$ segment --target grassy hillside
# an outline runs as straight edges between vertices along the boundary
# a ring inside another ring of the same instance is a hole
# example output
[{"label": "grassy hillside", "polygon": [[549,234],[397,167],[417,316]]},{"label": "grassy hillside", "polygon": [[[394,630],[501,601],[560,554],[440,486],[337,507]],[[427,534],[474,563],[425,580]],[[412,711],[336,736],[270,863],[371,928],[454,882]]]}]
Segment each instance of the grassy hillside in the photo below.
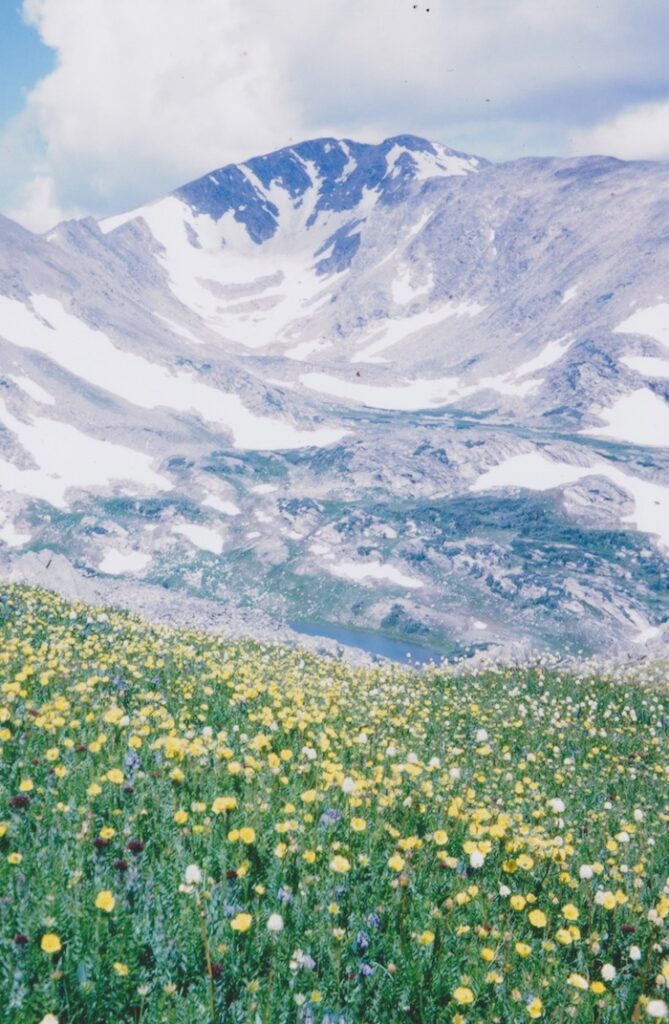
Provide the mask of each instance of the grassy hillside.
[{"label": "grassy hillside", "polygon": [[539,668],[461,675],[434,671],[422,677],[398,670],[357,671],[298,652],[150,627],[121,614],[100,612],[36,591],[5,587],[0,595],[0,1015],[5,1024],[76,1024],[238,1022],[242,1024],[388,1024],[403,1022],[625,1022],[662,1017],[669,987],[669,693],[667,688],[553,674]]}]

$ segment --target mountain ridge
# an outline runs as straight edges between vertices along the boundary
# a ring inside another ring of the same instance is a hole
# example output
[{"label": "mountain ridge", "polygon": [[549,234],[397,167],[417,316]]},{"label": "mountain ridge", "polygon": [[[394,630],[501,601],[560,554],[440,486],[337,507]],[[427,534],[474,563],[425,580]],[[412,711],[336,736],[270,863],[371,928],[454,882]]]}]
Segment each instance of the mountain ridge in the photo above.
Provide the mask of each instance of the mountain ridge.
[{"label": "mountain ridge", "polygon": [[408,638],[420,625],[443,651],[522,642],[536,648],[632,651],[667,639],[669,473],[669,304],[662,286],[669,276],[669,165],[602,158],[527,158],[496,165],[412,136],[398,136],[375,146],[324,137],[209,173],[136,210],[115,217],[64,222],[41,237],[0,220],[0,538],[7,562],[24,550],[56,549],[80,569],[177,588],[196,596],[253,604],[278,617],[356,623]]}]

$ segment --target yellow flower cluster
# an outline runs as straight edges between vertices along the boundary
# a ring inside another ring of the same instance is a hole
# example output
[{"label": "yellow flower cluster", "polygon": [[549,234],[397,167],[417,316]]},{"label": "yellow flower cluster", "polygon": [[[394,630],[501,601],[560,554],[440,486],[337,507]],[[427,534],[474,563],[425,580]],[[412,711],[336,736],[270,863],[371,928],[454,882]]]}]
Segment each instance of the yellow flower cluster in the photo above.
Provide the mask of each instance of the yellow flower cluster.
[{"label": "yellow flower cluster", "polygon": [[[539,665],[524,670],[430,671],[421,676],[395,668],[357,670],[307,654],[144,625],[122,614],[73,605],[39,592],[5,587],[0,605],[0,886],[22,910],[2,923],[7,979],[30,967],[48,1002],[30,1003],[24,1019],[39,1020],[63,991],[68,997],[67,1019],[84,1019],[94,990],[99,1019],[114,1019],[114,999],[127,1015],[149,1024],[168,1019],[199,1019],[201,1005],[232,1006],[235,1019],[293,1019],[306,1006],[339,1020],[348,1004],[369,1024],[399,1020],[640,1020],[660,1012],[669,982],[666,929],[669,922],[669,699],[666,686],[606,680],[595,673],[559,674]],[[87,966],[89,954],[100,966],[100,979]]]}]

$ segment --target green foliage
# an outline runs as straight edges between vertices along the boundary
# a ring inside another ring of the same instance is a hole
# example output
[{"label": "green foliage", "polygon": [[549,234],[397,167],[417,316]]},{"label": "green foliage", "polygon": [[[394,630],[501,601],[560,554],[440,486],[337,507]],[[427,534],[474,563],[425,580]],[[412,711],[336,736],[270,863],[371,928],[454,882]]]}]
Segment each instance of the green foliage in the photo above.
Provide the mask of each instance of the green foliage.
[{"label": "green foliage", "polygon": [[148,626],[120,613],[96,610],[23,588],[0,588],[0,1007],[5,1024],[38,1024],[53,1014],[60,1024],[269,1024],[364,1024],[545,1021],[618,1024],[662,1014],[669,977],[668,696],[666,687],[530,667],[495,671],[431,670],[422,676],[394,668],[357,670],[295,651]]}]

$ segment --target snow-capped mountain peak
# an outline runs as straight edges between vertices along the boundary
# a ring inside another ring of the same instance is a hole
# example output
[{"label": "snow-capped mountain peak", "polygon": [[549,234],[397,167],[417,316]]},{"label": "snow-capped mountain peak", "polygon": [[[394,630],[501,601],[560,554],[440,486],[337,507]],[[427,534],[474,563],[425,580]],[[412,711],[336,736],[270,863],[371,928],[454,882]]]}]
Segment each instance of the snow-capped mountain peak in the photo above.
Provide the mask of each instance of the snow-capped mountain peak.
[{"label": "snow-capped mountain peak", "polygon": [[43,238],[0,220],[0,542],[14,547],[55,545],[80,564],[106,574],[111,567],[213,596],[241,596],[296,617],[332,614],[396,632],[424,629],[498,643],[513,638],[599,647],[660,635],[668,617],[669,428],[668,345],[669,215],[667,165],[595,159],[529,159],[496,165],[408,135],[371,146],[338,139],[316,139],[216,170],[119,218],[66,222]]}]

